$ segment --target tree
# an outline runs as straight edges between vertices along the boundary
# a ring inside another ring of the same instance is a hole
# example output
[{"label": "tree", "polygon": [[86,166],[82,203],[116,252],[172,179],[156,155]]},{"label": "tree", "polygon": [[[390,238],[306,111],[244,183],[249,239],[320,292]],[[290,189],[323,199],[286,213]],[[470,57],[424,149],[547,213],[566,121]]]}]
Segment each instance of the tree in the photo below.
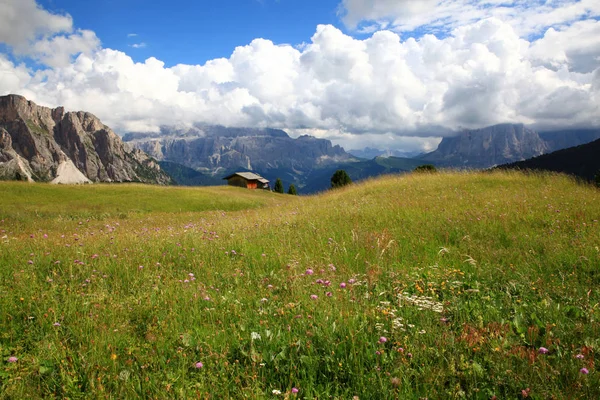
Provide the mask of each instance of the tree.
[{"label": "tree", "polygon": [[280,178],[277,178],[274,187],[274,191],[278,193],[284,193],[284,187],[282,182]]},{"label": "tree", "polygon": [[331,178],[331,188],[335,188],[342,187],[348,185],[352,183],[351,179],[345,170],[337,170],[333,175]]},{"label": "tree", "polygon": [[426,164],[419,166],[414,169],[414,172],[423,173],[433,173],[437,172],[437,170],[435,166],[430,164]]},{"label": "tree", "polygon": [[291,195],[297,195],[297,191],[295,186],[294,184],[290,184],[289,188],[287,193]]},{"label": "tree", "polygon": [[600,188],[600,170],[596,173],[595,178],[595,182],[596,186]]}]

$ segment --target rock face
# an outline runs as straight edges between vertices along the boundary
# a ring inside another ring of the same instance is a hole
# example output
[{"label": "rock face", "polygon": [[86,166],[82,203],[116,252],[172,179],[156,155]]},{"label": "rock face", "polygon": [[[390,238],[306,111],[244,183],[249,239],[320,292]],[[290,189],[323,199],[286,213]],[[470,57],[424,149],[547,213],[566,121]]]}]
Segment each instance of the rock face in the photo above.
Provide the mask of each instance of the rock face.
[{"label": "rock face", "polygon": [[549,151],[549,145],[540,137],[538,133],[519,124],[503,124],[476,130],[465,130],[457,136],[444,138],[436,151],[418,157],[424,161],[436,163],[437,165],[464,168],[485,168],[497,165],[523,160],[543,154]]},{"label": "rock face", "polygon": [[220,126],[197,126],[181,130],[164,126],[159,134],[131,133],[125,135],[123,139],[161,161],[175,162],[205,173],[214,173],[222,170],[243,169],[258,171],[278,170],[282,169],[298,171],[300,173],[326,165],[350,161],[355,159],[338,146],[333,146],[329,140],[315,138],[310,136],[302,136],[296,139],[291,138],[282,130],[271,129],[227,128]]},{"label": "rock face", "polygon": [[0,179],[14,179],[60,183],[111,182],[138,182],[158,184],[169,184],[173,181],[160,167],[157,162],[141,151],[126,144],[108,127],[92,114],[85,112],[67,112],[61,107],[53,109],[39,106],[19,95],[0,96]]}]

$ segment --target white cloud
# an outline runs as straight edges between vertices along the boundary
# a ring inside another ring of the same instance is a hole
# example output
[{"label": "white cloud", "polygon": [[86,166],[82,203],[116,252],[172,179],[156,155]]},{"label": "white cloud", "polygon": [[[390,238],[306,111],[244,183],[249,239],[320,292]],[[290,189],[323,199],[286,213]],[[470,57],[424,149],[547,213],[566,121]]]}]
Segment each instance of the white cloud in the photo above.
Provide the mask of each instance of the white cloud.
[{"label": "white cloud", "polygon": [[73,32],[72,18],[68,15],[59,15],[48,12],[36,4],[35,0],[0,0],[0,41],[11,47],[17,56],[26,56],[50,67],[63,67],[69,64],[72,56],[83,52],[88,54],[100,47],[100,42],[93,31],[85,30],[78,30]]},{"label": "white cloud", "polygon": [[600,16],[600,3],[596,0],[558,0],[554,1],[534,0],[378,0],[342,0],[339,6],[338,12],[347,26],[353,29],[362,24],[369,30],[374,24],[401,32],[412,31],[419,28],[425,28],[430,31],[441,30],[449,30],[487,18],[494,17],[509,23],[521,36],[541,32],[552,26],[558,26],[585,18]]},{"label": "white cloud", "polygon": [[[355,39],[330,25],[318,26],[310,42],[301,46],[277,45],[268,40],[258,39],[235,49],[230,57],[211,60],[202,65],[178,65],[168,68],[155,57],[138,64],[124,52],[84,44],[94,42],[93,32],[78,45],[53,38],[40,41],[36,51],[51,68],[34,71],[0,56],[0,94],[20,93],[44,105],[64,105],[70,110],[90,110],[119,132],[147,130],[157,130],[160,125],[203,122],[233,126],[272,127],[287,129],[296,134],[307,132],[331,139],[347,148],[373,145],[405,150],[431,149],[440,136],[451,134],[448,130],[463,127],[475,128],[503,122],[521,122],[544,127],[600,126],[600,68],[599,21],[587,20],[547,30],[538,40],[524,39],[511,23],[494,17],[459,26],[442,38],[429,34],[417,39],[402,40],[398,33],[378,30],[364,40]],[[81,53],[72,61],[67,47]],[[77,31],[69,37],[83,36],[85,31]]]},{"label": "white cloud", "polygon": [[144,42],[140,42],[142,43],[135,43],[130,46],[137,49],[139,48],[143,48],[147,47],[147,44]]},{"label": "white cloud", "polygon": [[17,49],[26,48],[30,42],[41,36],[51,35],[59,33],[68,33],[72,31],[72,18],[68,15],[59,15],[51,13],[38,6],[35,0],[0,0],[0,42],[3,42]]}]

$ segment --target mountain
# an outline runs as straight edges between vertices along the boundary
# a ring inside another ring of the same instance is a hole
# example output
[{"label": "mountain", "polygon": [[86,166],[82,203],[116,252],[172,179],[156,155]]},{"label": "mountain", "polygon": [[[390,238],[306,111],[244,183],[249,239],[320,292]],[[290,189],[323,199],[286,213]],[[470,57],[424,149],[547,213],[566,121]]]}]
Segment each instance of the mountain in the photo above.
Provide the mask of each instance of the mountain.
[{"label": "mountain", "polygon": [[38,105],[19,95],[0,96],[0,179],[13,179],[59,183],[116,182],[138,182],[158,184],[168,184],[173,183],[172,179],[162,170],[156,161],[143,152],[127,145],[108,127],[92,114],[85,112],[65,112],[63,107],[52,109]]},{"label": "mountain", "polygon": [[[342,164],[360,161],[347,153],[339,146],[335,146],[328,140],[305,135],[295,139],[288,136],[286,132],[276,129],[231,128],[220,126],[196,125],[190,128],[162,127],[159,133],[128,133],[123,136],[124,140],[137,148],[146,152],[161,162],[163,166],[176,176],[176,180],[181,184],[192,184],[202,182],[217,182],[228,173],[237,171],[252,170],[272,181],[280,177],[286,186],[292,183],[301,189],[309,182],[309,175],[314,171]],[[173,164],[175,163],[190,168],[204,175],[199,175]]]},{"label": "mountain", "polygon": [[484,168],[529,158],[543,154],[548,151],[548,144],[534,131],[521,124],[502,124],[475,130],[464,130],[457,136],[444,138],[435,151],[419,157],[423,161],[435,163],[441,166],[465,168]]},{"label": "mountain", "polygon": [[578,129],[576,130],[564,130],[548,132],[540,132],[539,135],[547,144],[550,152],[577,146],[591,142],[600,139],[600,129]]},{"label": "mountain", "polygon": [[600,137],[600,130],[568,130],[540,133],[521,124],[502,124],[475,130],[464,130],[454,137],[444,137],[436,151],[417,157],[422,160],[435,163],[443,167],[468,168],[486,168],[513,162],[524,160],[554,151],[590,142]]},{"label": "mountain", "polygon": [[600,139],[589,143],[557,151],[526,160],[499,166],[498,169],[538,170],[542,170],[565,173],[576,176],[591,182],[600,171]]}]

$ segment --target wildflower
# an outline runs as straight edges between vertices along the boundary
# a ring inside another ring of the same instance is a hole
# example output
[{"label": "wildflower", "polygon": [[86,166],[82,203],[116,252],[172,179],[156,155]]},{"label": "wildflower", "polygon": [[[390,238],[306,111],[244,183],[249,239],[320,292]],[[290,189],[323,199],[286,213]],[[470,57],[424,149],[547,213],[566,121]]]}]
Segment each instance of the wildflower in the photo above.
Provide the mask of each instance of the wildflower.
[{"label": "wildflower", "polygon": [[326,295],[327,297],[331,297],[332,296],[332,292],[327,292]]},{"label": "wildflower", "polygon": [[589,370],[587,368],[583,367],[584,368],[581,368],[579,372],[582,374],[586,375],[589,374]]},{"label": "wildflower", "polygon": [[440,322],[445,323],[446,323],[450,320],[449,319],[445,317],[441,317],[440,320]]},{"label": "wildflower", "polygon": [[313,300],[317,300],[318,298],[318,296],[314,294],[313,294],[309,297]]},{"label": "wildflower", "polygon": [[268,290],[269,289],[273,288],[273,285],[269,284],[270,285],[267,285]]},{"label": "wildflower", "polygon": [[58,322],[56,322],[52,325],[56,327],[58,327],[62,325]]},{"label": "wildflower", "polygon": [[574,357],[577,359],[583,359],[585,358],[583,354],[578,354]]},{"label": "wildflower", "polygon": [[348,283],[352,285],[353,284],[357,281],[354,279],[350,279],[349,278]]},{"label": "wildflower", "polygon": [[141,270],[144,268],[141,264],[139,267],[138,265],[138,269]]},{"label": "wildflower", "polygon": [[550,351],[548,349],[544,347],[540,347],[538,351],[538,353],[542,354],[546,354]]},{"label": "wildflower", "polygon": [[346,288],[346,284],[345,282],[341,282],[340,284],[340,288],[342,289]]},{"label": "wildflower", "polygon": [[262,298],[260,301],[263,303],[267,302],[269,300],[266,298]]},{"label": "wildflower", "polygon": [[195,368],[198,369],[199,369],[203,368],[203,364],[202,362],[198,362],[195,364]]},{"label": "wildflower", "polygon": [[291,390],[291,391],[293,394],[297,394],[299,391],[299,389],[295,387],[294,386]]},{"label": "wildflower", "polygon": [[379,339],[379,343],[385,343],[387,342],[387,338],[383,336],[382,335]]},{"label": "wildflower", "polygon": [[17,359],[19,358],[12,356],[8,358],[8,362],[11,363],[15,363],[19,360]]},{"label": "wildflower", "polygon": [[308,268],[305,272],[306,275],[313,275],[314,273],[314,271],[313,270],[309,268],[309,270]]},{"label": "wildflower", "polygon": [[281,395],[282,392],[280,390],[274,389],[273,391],[272,389],[272,394],[278,396],[276,395]]}]

